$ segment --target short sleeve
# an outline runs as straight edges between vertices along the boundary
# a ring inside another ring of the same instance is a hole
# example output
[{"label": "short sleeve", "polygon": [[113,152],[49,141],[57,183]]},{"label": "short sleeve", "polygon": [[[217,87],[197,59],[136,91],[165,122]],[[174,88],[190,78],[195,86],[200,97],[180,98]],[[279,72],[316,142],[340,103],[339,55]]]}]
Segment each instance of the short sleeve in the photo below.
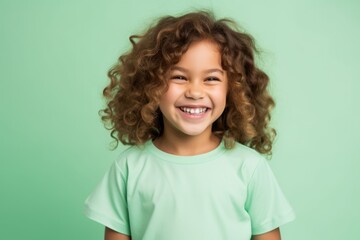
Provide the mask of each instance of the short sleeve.
[{"label": "short sleeve", "polygon": [[265,159],[261,159],[255,169],[248,185],[248,194],[245,207],[251,218],[252,235],[263,234],[281,226],[282,225],[295,219],[295,215],[292,208],[285,197],[270,167]]},{"label": "short sleeve", "polygon": [[114,230],[123,234],[130,235],[129,219],[128,214],[127,202],[126,193],[126,175],[121,171],[116,162],[115,161],[111,167],[105,175],[93,193],[86,199],[85,204],[85,215],[89,218],[106,226]]}]

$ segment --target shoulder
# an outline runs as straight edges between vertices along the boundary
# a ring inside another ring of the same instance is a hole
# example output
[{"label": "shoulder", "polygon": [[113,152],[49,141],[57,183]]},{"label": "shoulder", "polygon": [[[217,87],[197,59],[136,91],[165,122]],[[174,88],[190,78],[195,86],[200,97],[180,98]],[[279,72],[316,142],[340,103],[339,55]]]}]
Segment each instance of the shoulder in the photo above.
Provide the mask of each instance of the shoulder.
[{"label": "shoulder", "polygon": [[149,152],[148,150],[149,146],[148,142],[145,143],[140,145],[136,145],[126,146],[119,154],[116,159],[114,163],[115,166],[123,172],[127,172],[130,168],[134,168],[134,166],[142,165],[146,160],[149,156]]},{"label": "shoulder", "polygon": [[234,161],[239,163],[244,164],[250,167],[256,167],[260,162],[267,161],[264,156],[259,153],[253,149],[249,147],[239,143],[235,143],[234,147],[231,149],[227,150],[227,156]]},{"label": "shoulder", "polygon": [[145,148],[146,144],[142,144],[144,145],[135,145],[125,146],[125,147],[119,154],[117,158],[117,161],[121,161],[122,159],[131,158],[132,156],[136,156],[138,154],[142,154]]},{"label": "shoulder", "polygon": [[235,143],[234,147],[233,148],[226,151],[226,155],[227,161],[231,163],[235,169],[237,169],[244,178],[249,181],[254,173],[258,167],[263,165],[267,165],[267,159],[262,155],[253,149],[249,147],[239,143]]},{"label": "shoulder", "polygon": [[140,155],[144,155],[146,153],[149,146],[149,142],[144,142],[146,143],[142,144],[126,146],[125,147],[119,154],[116,160],[118,162],[125,161],[123,160],[135,158]]}]

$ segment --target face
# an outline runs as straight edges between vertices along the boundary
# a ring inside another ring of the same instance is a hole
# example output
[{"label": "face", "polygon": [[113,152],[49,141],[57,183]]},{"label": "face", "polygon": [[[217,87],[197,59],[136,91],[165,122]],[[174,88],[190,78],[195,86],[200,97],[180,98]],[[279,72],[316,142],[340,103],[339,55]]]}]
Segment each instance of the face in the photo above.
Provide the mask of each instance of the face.
[{"label": "face", "polygon": [[226,98],[228,81],[226,73],[221,66],[221,56],[218,48],[212,41],[203,40],[198,42],[193,43],[181,58],[180,61],[171,68],[168,73],[169,88],[160,100],[160,109],[163,115],[164,125],[164,135],[169,134],[174,134],[186,136],[210,136],[212,124],[220,117],[224,110],[226,105]]}]

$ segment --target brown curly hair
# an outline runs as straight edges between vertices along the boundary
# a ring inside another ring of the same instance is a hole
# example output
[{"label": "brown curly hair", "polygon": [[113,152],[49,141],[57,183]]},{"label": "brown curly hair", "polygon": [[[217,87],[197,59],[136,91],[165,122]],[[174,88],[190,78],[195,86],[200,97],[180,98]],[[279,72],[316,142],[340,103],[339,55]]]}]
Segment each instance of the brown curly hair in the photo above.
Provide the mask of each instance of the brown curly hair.
[{"label": "brown curly hair", "polygon": [[117,147],[119,141],[124,144],[137,145],[158,137],[162,134],[163,128],[162,115],[159,109],[159,100],[161,96],[167,89],[167,80],[165,76],[170,67],[179,62],[181,57],[194,41],[210,40],[218,45],[221,56],[222,67],[227,73],[229,81],[227,100],[227,105],[221,117],[214,122],[212,129],[216,135],[223,138],[227,148],[231,148],[236,141],[252,148],[261,153],[271,155],[272,143],[276,134],[275,130],[268,125],[271,118],[270,111],[274,106],[274,101],[267,90],[269,78],[255,63],[254,54],[259,52],[255,46],[254,38],[240,30],[234,20],[226,19],[216,20],[211,12],[200,11],[186,14],[178,17],[168,16],[162,18],[142,35],[133,35],[129,38],[133,49],[119,57],[119,62],[109,70],[108,75],[110,82],[103,91],[108,106],[100,111],[102,121],[111,132],[111,136],[115,139]]}]

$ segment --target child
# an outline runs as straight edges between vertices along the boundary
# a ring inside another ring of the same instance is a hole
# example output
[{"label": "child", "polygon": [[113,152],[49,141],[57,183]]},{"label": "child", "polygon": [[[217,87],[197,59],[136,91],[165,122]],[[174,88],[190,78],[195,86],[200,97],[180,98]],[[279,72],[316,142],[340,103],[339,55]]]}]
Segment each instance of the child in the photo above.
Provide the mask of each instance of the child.
[{"label": "child", "polygon": [[124,144],[133,145],[122,152],[93,193],[86,201],[86,216],[106,226],[105,239],[160,240],[280,240],[279,226],[293,220],[294,214],[278,185],[266,161],[259,153],[270,154],[275,131],[269,127],[270,109],[275,105],[266,88],[269,80],[268,76],[255,65],[254,58],[255,47],[253,39],[248,35],[236,29],[234,22],[225,19],[217,20],[208,12],[192,12],[179,17],[165,17],[141,36],[131,36],[132,50],[119,58],[119,63],[109,71],[110,83],[103,91],[108,101],[107,108],[103,110],[102,121],[110,124],[111,136]]}]

